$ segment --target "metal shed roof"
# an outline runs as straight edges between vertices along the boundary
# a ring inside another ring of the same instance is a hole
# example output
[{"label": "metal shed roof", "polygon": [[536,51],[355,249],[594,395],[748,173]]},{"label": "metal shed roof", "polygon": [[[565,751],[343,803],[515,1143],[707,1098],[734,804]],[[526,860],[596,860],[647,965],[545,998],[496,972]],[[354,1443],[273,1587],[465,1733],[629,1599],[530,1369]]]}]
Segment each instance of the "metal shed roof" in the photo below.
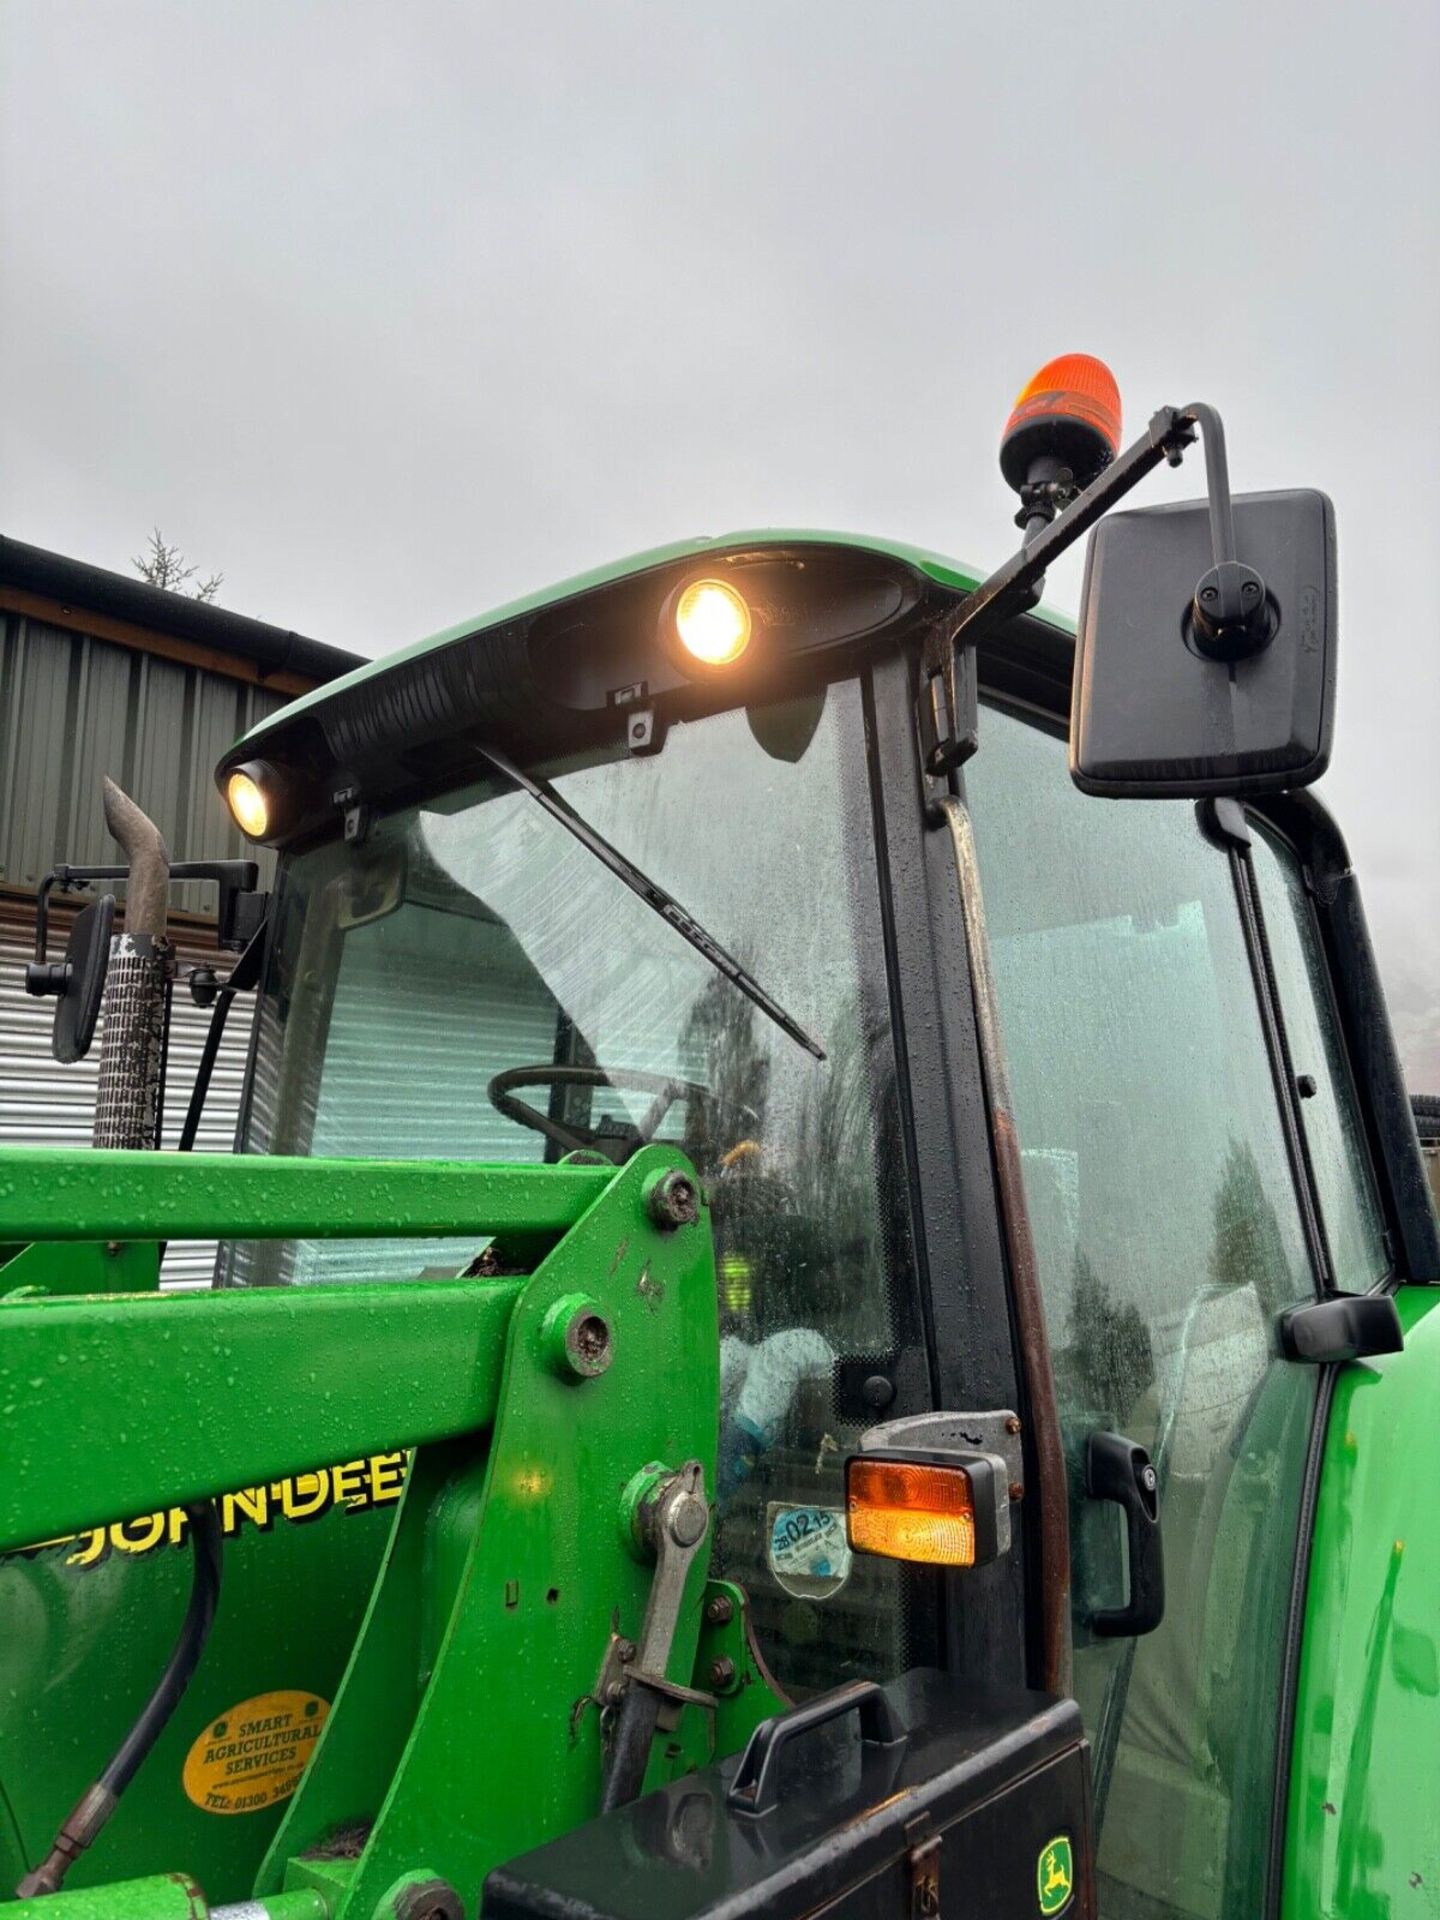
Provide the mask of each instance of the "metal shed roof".
[{"label": "metal shed roof", "polygon": [[[354,653],[17,541],[0,537],[0,889],[30,891],[56,863],[106,864],[116,856],[100,812],[101,777],[109,773],[156,819],[176,860],[238,857],[249,852],[212,785],[215,762],[239,735],[316,684],[334,679],[361,663]],[[174,890],[175,908],[204,915],[214,911],[214,892],[189,883]]]},{"label": "metal shed roof", "polygon": [[0,587],[36,595],[69,607],[119,619],[152,633],[168,635],[254,663],[263,677],[283,673],[323,684],[366,663],[363,656],[192,598],[0,535]]}]

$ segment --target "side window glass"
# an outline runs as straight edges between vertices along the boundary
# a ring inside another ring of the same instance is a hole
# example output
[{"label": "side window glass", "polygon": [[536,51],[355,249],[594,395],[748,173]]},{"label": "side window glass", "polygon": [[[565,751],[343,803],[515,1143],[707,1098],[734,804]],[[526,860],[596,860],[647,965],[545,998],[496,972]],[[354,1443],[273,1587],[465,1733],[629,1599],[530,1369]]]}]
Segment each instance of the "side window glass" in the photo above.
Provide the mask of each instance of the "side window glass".
[{"label": "side window glass", "polygon": [[[983,748],[966,770],[1000,1012],[1071,1479],[1074,1684],[1094,1745],[1102,1920],[1251,1920],[1262,1908],[1283,1648],[1315,1379],[1275,1357],[1274,1316],[1314,1288],[1228,860],[1200,834],[1193,807],[1177,802],[1101,801],[1079,795],[1068,775],[1063,741],[993,710],[983,717]],[[1161,1627],[1140,1639],[1099,1638],[1091,1628],[1095,1612],[1124,1600],[1127,1577],[1117,1509],[1086,1498],[1085,1443],[1097,1429],[1122,1433],[1147,1448],[1158,1474],[1167,1599]]]},{"label": "side window glass", "polygon": [[1152,1447],[1161,1428],[1157,1384],[1204,1289],[1247,1290],[1257,1312],[1274,1313],[1311,1291],[1311,1277],[1227,859],[1201,836],[1192,807],[1181,803],[1087,800],[1068,780],[1063,743],[1000,713],[986,716],[989,737],[966,777],[975,816],[982,884],[1032,1217],[1055,1350],[1091,1408]]},{"label": "side window glass", "polygon": [[1390,1262],[1355,1092],[1350,1077],[1319,934],[1300,870],[1289,850],[1262,830],[1254,833],[1252,855],[1293,1066],[1302,1096],[1300,1108],[1338,1288],[1362,1292],[1387,1276]]}]

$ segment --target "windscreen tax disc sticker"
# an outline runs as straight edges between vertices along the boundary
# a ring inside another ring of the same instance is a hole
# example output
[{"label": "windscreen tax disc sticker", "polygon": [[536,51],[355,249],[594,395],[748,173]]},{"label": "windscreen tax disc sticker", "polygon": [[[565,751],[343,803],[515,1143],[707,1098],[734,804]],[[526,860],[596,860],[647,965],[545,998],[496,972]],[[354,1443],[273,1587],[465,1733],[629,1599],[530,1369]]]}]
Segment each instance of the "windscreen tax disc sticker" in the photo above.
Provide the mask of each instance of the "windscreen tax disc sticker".
[{"label": "windscreen tax disc sticker", "polygon": [[797,1598],[824,1599],[839,1591],[849,1577],[853,1558],[847,1542],[844,1513],[841,1509],[770,1502],[767,1511],[767,1556],[770,1569],[781,1588]]},{"label": "windscreen tax disc sticker", "polygon": [[186,1796],[204,1811],[220,1816],[257,1812],[285,1800],[295,1791],[329,1712],[329,1703],[319,1696],[297,1690],[278,1690],[242,1701],[209,1722],[190,1747],[181,1775]]}]

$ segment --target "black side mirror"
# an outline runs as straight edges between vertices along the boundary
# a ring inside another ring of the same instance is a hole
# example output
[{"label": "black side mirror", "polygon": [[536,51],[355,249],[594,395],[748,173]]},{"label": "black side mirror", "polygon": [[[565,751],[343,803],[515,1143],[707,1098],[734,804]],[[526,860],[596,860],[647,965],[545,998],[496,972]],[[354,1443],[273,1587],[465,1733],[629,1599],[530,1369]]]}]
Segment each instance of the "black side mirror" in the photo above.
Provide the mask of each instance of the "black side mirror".
[{"label": "black side mirror", "polygon": [[1115,797],[1245,795],[1302,787],[1318,779],[1328,764],[1334,705],[1336,629],[1336,550],[1333,506],[1325,494],[1304,490],[1238,496],[1233,499],[1233,558],[1216,563],[1215,499],[1112,514],[1094,527],[1087,556],[1072,704],[1071,773],[1082,792]]},{"label": "black side mirror", "polygon": [[56,1060],[67,1065],[84,1058],[92,1044],[106,982],[115,909],[115,897],[106,893],[78,914],[71,927],[63,963],[34,962],[26,966],[26,992],[38,996],[55,995],[58,1000],[52,1034],[52,1051]]}]

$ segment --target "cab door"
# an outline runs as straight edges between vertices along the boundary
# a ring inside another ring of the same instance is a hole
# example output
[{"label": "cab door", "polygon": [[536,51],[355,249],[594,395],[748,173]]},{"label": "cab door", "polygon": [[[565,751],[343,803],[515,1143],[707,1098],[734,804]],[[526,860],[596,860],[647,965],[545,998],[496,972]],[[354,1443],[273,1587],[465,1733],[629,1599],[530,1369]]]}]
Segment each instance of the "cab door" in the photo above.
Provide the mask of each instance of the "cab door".
[{"label": "cab door", "polygon": [[[989,944],[1065,1443],[1071,1507],[1073,1684],[1093,1743],[1101,1920],[1254,1920],[1273,1903],[1287,1753],[1292,1636],[1298,1631],[1307,1480],[1322,1398],[1318,1371],[1279,1358],[1275,1321],[1327,1280],[1362,1291],[1387,1273],[1385,1241],[1342,1055],[1280,840],[1262,835],[1250,857],[1275,924],[1273,972],[1246,920],[1239,862],[1191,803],[1089,800],[1070,783],[1061,729],[997,709],[983,715],[981,750],[966,770]],[[1092,1435],[1133,1441],[1153,1470],[1165,1596],[1163,1619],[1143,1636],[1123,1627],[1138,1581],[1119,1507],[1093,1495]],[[1293,1073],[1309,1096],[1299,1104],[1284,1079]]]}]

